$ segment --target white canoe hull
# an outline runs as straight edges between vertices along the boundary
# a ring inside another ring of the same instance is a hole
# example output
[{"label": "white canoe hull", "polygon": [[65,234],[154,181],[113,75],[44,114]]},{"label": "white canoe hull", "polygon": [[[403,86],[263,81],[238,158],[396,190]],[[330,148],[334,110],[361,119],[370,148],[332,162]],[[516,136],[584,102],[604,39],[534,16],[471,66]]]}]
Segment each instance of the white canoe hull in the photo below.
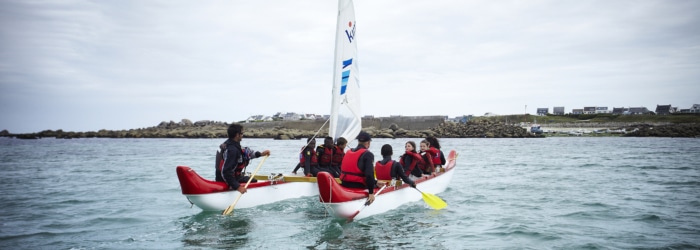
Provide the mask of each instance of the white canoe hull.
[{"label": "white canoe hull", "polygon": [[178,166],[176,169],[182,192],[191,203],[204,210],[209,211],[220,211],[224,210],[229,206],[240,196],[235,208],[246,208],[268,204],[288,199],[313,196],[318,196],[319,193],[315,177],[291,176],[280,176],[271,177],[258,175],[254,178],[258,181],[250,184],[247,189],[247,193],[241,195],[237,190],[230,190],[226,183],[209,180],[203,178],[192,169],[185,166]]},{"label": "white canoe hull", "polygon": [[[351,201],[339,203],[323,203],[329,213],[336,217],[343,218],[347,218],[351,216],[361,209],[363,210],[352,219],[356,220],[387,212],[394,209],[411,202],[422,201],[422,196],[420,192],[415,189],[408,187],[381,194],[375,198],[375,200],[371,205],[364,208],[365,199]],[[425,182],[417,184],[417,188],[424,192],[434,194],[444,192],[447,188],[456,170],[452,170]],[[387,191],[394,187],[388,187],[383,191]]]},{"label": "white canoe hull", "polygon": [[[277,184],[269,186],[248,189],[248,192],[242,195],[235,208],[239,209],[274,203],[282,200],[313,196],[318,196],[318,191],[317,184],[312,182],[289,182],[287,183]],[[220,211],[224,210],[235,201],[236,198],[241,195],[238,191],[228,191],[208,194],[195,194],[185,195],[190,202],[205,211]]]}]

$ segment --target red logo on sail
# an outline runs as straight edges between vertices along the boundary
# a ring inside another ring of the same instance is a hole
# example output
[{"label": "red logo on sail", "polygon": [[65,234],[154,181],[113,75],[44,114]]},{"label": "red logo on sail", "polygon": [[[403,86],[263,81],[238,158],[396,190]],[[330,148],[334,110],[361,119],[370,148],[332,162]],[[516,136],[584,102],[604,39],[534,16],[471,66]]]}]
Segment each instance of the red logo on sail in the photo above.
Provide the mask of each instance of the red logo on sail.
[{"label": "red logo on sail", "polygon": [[350,22],[348,22],[349,27],[353,28],[350,30],[345,30],[345,32],[351,44],[354,38],[355,32],[355,26],[351,20]]}]

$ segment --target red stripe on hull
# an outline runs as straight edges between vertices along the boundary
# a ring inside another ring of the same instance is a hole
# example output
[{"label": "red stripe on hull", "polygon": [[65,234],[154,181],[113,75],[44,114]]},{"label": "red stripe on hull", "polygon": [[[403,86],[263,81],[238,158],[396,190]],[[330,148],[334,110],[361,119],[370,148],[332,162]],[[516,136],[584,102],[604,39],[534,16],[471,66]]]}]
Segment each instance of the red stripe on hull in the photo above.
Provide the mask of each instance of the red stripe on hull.
[{"label": "red stripe on hull", "polygon": [[[176,169],[177,174],[180,184],[182,190],[182,194],[188,195],[193,194],[206,194],[220,192],[230,191],[227,184],[223,182],[218,182],[205,179],[199,175],[192,169],[190,167],[182,166],[178,166]],[[259,181],[256,183],[250,183],[248,189],[270,185],[270,181]]]}]

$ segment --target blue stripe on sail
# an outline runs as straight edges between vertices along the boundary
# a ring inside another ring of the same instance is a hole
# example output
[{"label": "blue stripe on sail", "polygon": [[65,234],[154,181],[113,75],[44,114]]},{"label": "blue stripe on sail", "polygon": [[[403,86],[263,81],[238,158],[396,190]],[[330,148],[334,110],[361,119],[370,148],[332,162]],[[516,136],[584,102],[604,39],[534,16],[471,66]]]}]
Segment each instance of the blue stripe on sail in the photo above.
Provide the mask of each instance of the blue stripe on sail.
[{"label": "blue stripe on sail", "polygon": [[346,91],[348,80],[349,80],[350,70],[346,70],[348,71],[343,71],[342,73],[341,88],[340,95],[343,95]]},{"label": "blue stripe on sail", "polygon": [[351,65],[353,60],[351,57],[350,59],[343,61],[343,69]]}]

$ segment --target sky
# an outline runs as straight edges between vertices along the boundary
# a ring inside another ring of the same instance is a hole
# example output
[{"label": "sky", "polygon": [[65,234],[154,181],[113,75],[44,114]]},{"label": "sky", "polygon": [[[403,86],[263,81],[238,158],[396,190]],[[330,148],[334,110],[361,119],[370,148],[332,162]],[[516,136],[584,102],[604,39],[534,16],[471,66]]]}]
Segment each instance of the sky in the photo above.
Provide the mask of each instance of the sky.
[{"label": "sky", "polygon": [[[46,130],[86,131],[135,129],[156,126],[162,121],[201,120],[232,122],[243,120],[252,115],[271,115],[277,112],[292,112],[325,115],[330,113],[335,30],[338,2],[329,0],[187,1],[73,1],[0,0],[0,130],[6,129],[11,133],[28,133]],[[552,0],[446,1],[355,0],[354,4],[357,22],[358,62],[363,115],[383,116],[467,115],[536,113],[537,108],[565,107],[566,112],[586,106],[655,108],[659,104],[688,109],[700,99],[700,0],[662,0],[570,1]]]}]

